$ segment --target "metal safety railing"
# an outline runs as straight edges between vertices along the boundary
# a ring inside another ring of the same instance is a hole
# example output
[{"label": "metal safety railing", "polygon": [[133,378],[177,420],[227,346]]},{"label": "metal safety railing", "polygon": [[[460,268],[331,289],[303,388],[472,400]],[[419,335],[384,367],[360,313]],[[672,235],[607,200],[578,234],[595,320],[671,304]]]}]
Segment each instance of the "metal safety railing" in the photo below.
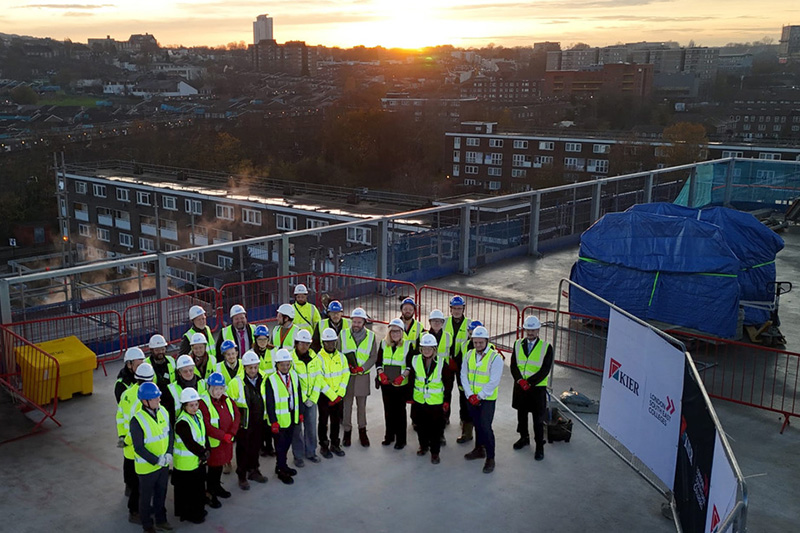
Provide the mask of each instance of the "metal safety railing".
[{"label": "metal safety railing", "polygon": [[322,274],[315,277],[316,294],[320,297],[324,296],[327,301],[338,300],[345,306],[344,315],[349,316],[351,311],[356,307],[360,307],[364,309],[372,322],[386,324],[392,319],[400,315],[399,309],[401,301],[408,296],[417,300],[417,289],[414,284],[406,281],[342,274]]},{"label": "metal safety railing", "polygon": [[[254,323],[261,323],[273,320],[276,316],[277,308],[290,300],[294,287],[301,283],[306,285],[310,293],[314,287],[314,276],[309,273],[303,273],[238,282],[226,284],[219,289],[220,315],[223,325],[230,323],[229,311],[234,304],[243,305],[247,312],[248,321]],[[312,292],[309,296],[309,301],[313,303],[315,296]]]}]

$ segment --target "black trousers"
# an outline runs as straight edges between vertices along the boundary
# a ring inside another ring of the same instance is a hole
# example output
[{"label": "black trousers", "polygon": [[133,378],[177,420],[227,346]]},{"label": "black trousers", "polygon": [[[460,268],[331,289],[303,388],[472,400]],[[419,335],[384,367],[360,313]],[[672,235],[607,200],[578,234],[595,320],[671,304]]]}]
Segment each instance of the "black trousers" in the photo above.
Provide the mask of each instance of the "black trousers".
[{"label": "black trousers", "polygon": [[415,402],[412,406],[412,410],[416,412],[417,433],[420,447],[424,449],[429,449],[433,455],[438,455],[440,451],[441,439],[444,431],[445,421],[445,413],[441,404],[436,405],[420,404]]},{"label": "black trousers", "polygon": [[123,465],[123,474],[125,485],[131,490],[128,499],[128,509],[130,513],[139,513],[139,482],[138,477],[135,471],[135,460],[125,458]]},{"label": "black trousers", "polygon": [[168,485],[169,471],[168,467],[161,467],[157,471],[147,474],[142,474],[138,475],[140,496],[139,505],[139,512],[142,525],[145,530],[154,526],[154,517],[156,523],[163,523],[167,521],[165,503]]},{"label": "black trousers", "polygon": [[[329,406],[329,399],[324,395],[320,395],[318,402],[318,435],[320,446],[327,447],[329,444],[338,446],[340,443],[340,429],[343,418],[343,400],[333,406]],[[328,424],[330,420],[330,436],[328,433]]]},{"label": "black trousers", "polygon": [[276,471],[282,469],[288,468],[287,458],[288,452],[291,447],[292,442],[296,425],[292,424],[289,428],[281,428],[278,434],[272,434],[275,442],[276,460]]},{"label": "black trousers", "polygon": [[262,426],[263,430],[262,441],[262,449],[267,452],[274,452],[273,439],[273,435],[271,432],[271,427],[265,419]]},{"label": "black trousers", "polygon": [[522,437],[529,436],[528,421],[528,413],[532,413],[534,436],[534,440],[536,444],[544,444],[544,435],[546,408],[547,399],[546,392],[546,387],[534,387],[527,396],[531,401],[530,405],[525,405],[526,408],[517,410],[517,431]]},{"label": "black trousers", "polygon": [[[448,365],[444,365],[442,373],[442,379],[444,386],[445,391],[444,402],[450,404],[452,404],[452,390],[455,379],[455,371],[450,369],[449,363]],[[452,406],[451,405],[451,409],[445,413],[445,419],[449,421],[452,410]]]},{"label": "black trousers", "polygon": [[488,459],[495,459],[495,438],[492,426],[495,410],[495,400],[482,400],[477,406],[470,405],[470,411],[476,434],[476,446],[484,446],[486,449],[486,455]]},{"label": "black trousers", "polygon": [[249,472],[260,469],[259,457],[263,436],[263,426],[255,423],[255,427],[251,427],[246,429],[240,428],[236,438],[236,457],[237,467],[236,472],[240,480],[245,479]]},{"label": "black trousers", "polygon": [[207,466],[206,487],[207,492],[213,496],[218,495],[222,488],[221,481],[223,466]]},{"label": "black trousers", "polygon": [[172,482],[174,489],[175,515],[181,519],[190,520],[198,520],[203,518],[206,499],[204,481],[206,476],[205,467],[202,465],[195,469],[190,471],[185,471],[173,469],[172,478]]},{"label": "black trousers", "polygon": [[396,387],[390,384],[381,386],[385,419],[386,430],[385,434],[388,440],[395,439],[397,444],[405,445],[407,442],[407,420],[406,405],[408,394],[407,389],[408,385],[400,387]]},{"label": "black trousers", "polygon": [[470,405],[467,399],[464,394],[463,390],[459,390],[459,418],[462,423],[472,423],[472,420],[469,409]]}]

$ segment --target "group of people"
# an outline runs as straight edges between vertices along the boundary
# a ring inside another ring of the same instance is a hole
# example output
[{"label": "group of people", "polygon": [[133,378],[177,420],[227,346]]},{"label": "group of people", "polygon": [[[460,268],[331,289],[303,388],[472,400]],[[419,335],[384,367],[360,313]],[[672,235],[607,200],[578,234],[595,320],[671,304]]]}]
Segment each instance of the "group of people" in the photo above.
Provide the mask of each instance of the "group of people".
[{"label": "group of people", "polygon": [[[369,327],[366,310],[356,307],[346,319],[341,302],[331,301],[323,313],[308,301],[308,290],[302,283],[294,288],[295,303],[279,305],[275,328],[249,325],[245,308],[238,304],[230,307],[230,325],[223,327],[215,339],[202,306],[192,306],[187,314],[191,325],[182,337],[177,359],[167,356],[167,341],[161,334],[150,337],[147,357],[141,347],[128,348],[116,385],[118,446],[123,449],[125,482],[130,522],[141,524],[145,531],[169,531],[173,527],[167,519],[165,502],[170,468],[177,518],[201,524],[207,514],[205,507],[218,508],[232,494],[222,486],[222,475],[233,472],[233,453],[239,489],[250,490],[250,482],[267,483],[260,469],[260,457],[275,456],[275,476],[285,484],[292,484],[298,471],[288,465],[288,453],[291,448],[294,467],[342,456],[353,441],[352,411],[355,403],[359,445],[370,447],[367,429],[367,399],[374,383],[382,394],[385,423],[384,445],[400,450],[407,446],[408,406],[419,443],[417,456],[430,455],[431,463],[439,465],[445,425],[449,424],[454,384],[458,388],[461,431],[457,443],[476,441],[466,460],[484,459],[483,473],[491,473],[495,467],[495,441],[492,425],[505,358],[490,341],[488,329],[480,322],[466,319],[464,298],[455,295],[450,301],[450,316],[437,309],[431,311],[427,330],[416,318],[416,302],[408,297],[400,303],[400,317],[390,320],[385,338],[379,339]],[[552,346],[538,338],[541,325],[536,317],[525,318],[525,337],[513,343],[510,365],[514,381],[512,407],[517,410],[519,440],[512,445],[516,451],[530,445],[528,414],[533,414],[535,460],[543,459],[546,389],[553,360]]]}]

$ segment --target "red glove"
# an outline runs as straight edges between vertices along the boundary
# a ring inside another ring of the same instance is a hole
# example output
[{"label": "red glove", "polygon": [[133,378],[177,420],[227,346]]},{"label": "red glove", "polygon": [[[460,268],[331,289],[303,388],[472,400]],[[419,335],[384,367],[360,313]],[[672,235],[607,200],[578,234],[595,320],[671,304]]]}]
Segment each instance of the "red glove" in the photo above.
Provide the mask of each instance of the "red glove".
[{"label": "red glove", "polygon": [[527,391],[531,387],[530,383],[526,380],[525,379],[521,379],[517,381],[519,385],[522,389]]},{"label": "red glove", "polygon": [[225,434],[222,440],[225,442],[229,444],[232,443],[233,439],[233,435],[231,434]]},{"label": "red glove", "polygon": [[393,384],[397,386],[403,385],[402,384],[405,378],[401,375],[399,376],[393,380]]},{"label": "red glove", "polygon": [[356,367],[355,367],[351,365],[350,367],[349,365],[350,372],[352,373],[356,373]]},{"label": "red glove", "polygon": [[443,409],[445,412],[449,412],[450,410],[450,405],[448,402],[444,402],[443,405]]},{"label": "red glove", "polygon": [[304,422],[304,416],[303,414],[299,414],[299,422],[302,423]]},{"label": "red glove", "polygon": [[330,401],[328,405],[333,406],[337,404],[342,400],[341,396],[337,396],[334,400]]},{"label": "red glove", "polygon": [[381,372],[379,375],[380,382],[384,385],[388,385],[389,383],[389,381],[388,377],[385,373]]},{"label": "red glove", "polygon": [[358,373],[362,373],[364,372],[364,368],[360,366],[359,366],[355,368],[355,372]]},{"label": "red glove", "polygon": [[452,356],[449,361],[449,368],[450,370],[455,371],[457,370],[457,364],[454,358]]},{"label": "red glove", "polygon": [[468,398],[468,400],[473,406],[477,406],[480,402],[480,399],[475,393]]},{"label": "red glove", "polygon": [[278,422],[273,422],[271,426],[271,430],[273,434],[278,434],[280,430],[280,426]]}]

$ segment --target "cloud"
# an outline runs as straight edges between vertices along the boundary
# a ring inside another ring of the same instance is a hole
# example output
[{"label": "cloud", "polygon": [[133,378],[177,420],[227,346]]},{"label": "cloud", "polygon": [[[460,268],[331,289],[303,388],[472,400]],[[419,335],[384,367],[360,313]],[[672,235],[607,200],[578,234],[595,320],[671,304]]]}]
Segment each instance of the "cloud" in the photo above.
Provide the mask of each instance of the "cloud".
[{"label": "cloud", "polygon": [[90,11],[85,10],[83,11],[68,11],[63,13],[62,16],[67,17],[92,17],[96,14]]},{"label": "cloud", "polygon": [[15,7],[20,8],[41,9],[86,10],[98,9],[106,7],[114,7],[114,4],[28,4]]}]

